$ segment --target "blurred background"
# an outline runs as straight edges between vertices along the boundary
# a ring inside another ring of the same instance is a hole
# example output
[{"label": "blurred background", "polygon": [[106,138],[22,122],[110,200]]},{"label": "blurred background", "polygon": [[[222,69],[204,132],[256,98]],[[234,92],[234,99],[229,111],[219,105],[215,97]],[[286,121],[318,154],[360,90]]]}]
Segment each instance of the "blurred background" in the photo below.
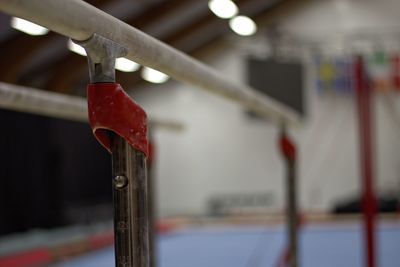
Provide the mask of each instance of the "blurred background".
[{"label": "blurred background", "polygon": [[[298,148],[298,207],[304,221],[300,231],[300,266],[366,266],[360,216],[362,179],[360,169],[359,134],[354,82],[354,64],[356,56],[362,56],[368,76],[372,107],[373,157],[376,196],[380,213],[377,234],[378,267],[399,266],[396,249],[400,244],[399,198],[400,192],[400,99],[400,2],[395,0],[213,0],[92,0],[87,2],[156,38],[206,63],[233,81],[244,82],[295,110],[302,117],[301,124],[288,130]],[[120,60],[117,64],[117,80],[150,115],[161,121],[173,121],[182,126],[173,129],[155,124],[150,127],[155,154],[151,172],[158,233],[158,266],[280,266],[285,249],[285,165],[278,147],[279,130],[275,125],[224,99],[186,84],[179,83],[164,74],[133,62]],[[113,264],[112,239],[112,197],[110,157],[92,136],[89,126],[83,123],[0,109],[1,134],[0,147],[0,266],[109,266]],[[86,60],[81,47],[72,44],[67,38],[0,12],[0,82],[65,94],[84,97],[89,78]]]}]

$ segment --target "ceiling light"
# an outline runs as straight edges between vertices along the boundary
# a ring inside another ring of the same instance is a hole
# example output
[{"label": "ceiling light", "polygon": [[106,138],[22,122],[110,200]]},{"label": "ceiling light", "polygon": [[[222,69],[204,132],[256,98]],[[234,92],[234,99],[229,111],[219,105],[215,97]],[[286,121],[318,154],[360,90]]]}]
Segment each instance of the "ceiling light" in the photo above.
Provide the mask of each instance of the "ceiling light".
[{"label": "ceiling light", "polygon": [[224,19],[228,18],[232,18],[233,16],[237,15],[238,11],[238,8],[235,3],[230,0],[210,0],[208,3],[209,9],[217,16]]},{"label": "ceiling light", "polygon": [[255,22],[251,19],[249,17],[243,16],[237,16],[233,18],[229,21],[229,22],[231,29],[236,33],[243,36],[249,36],[254,34],[257,30],[257,26]]},{"label": "ceiling light", "polygon": [[161,72],[148,67],[144,67],[142,70],[141,74],[143,79],[150,82],[155,83],[162,83],[166,82],[169,78],[169,76]]},{"label": "ceiling light", "polygon": [[133,72],[139,69],[140,65],[137,63],[128,59],[124,58],[117,58],[115,64],[115,68],[121,71],[126,72]]},{"label": "ceiling light", "polygon": [[70,40],[68,40],[67,46],[69,50],[83,56],[86,56],[86,52],[84,48],[81,46],[77,44],[76,44]]},{"label": "ceiling light", "polygon": [[40,35],[44,35],[48,33],[49,31],[48,29],[36,24],[26,20],[20,18],[14,17],[12,17],[10,23],[13,28],[28,34],[31,35],[35,36]]}]

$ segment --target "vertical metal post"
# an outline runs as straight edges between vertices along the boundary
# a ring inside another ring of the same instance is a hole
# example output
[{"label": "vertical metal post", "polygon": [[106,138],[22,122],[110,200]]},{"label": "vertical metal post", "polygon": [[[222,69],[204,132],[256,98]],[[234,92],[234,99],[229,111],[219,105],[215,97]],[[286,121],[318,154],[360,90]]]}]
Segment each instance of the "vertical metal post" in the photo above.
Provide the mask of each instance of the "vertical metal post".
[{"label": "vertical metal post", "polygon": [[288,136],[287,137],[285,126],[282,126],[280,140],[281,152],[284,158],[286,167],[286,216],[288,240],[288,247],[287,262],[288,266],[293,267],[299,267],[298,258],[298,228],[299,224],[298,220],[297,197],[296,156],[295,146]]},{"label": "vertical metal post", "polygon": [[[110,141],[110,149],[112,157],[113,192],[115,248],[115,262],[117,267],[149,267],[150,262],[149,247],[149,225],[147,195],[147,180],[146,157],[144,153],[133,148],[125,139],[109,130],[108,136]],[[86,50],[88,57],[90,80],[91,84],[110,83],[115,85],[115,59],[122,56],[126,53],[125,49],[112,41],[95,34],[88,40],[80,43]]]},{"label": "vertical metal post", "polygon": [[155,163],[155,147],[154,140],[152,132],[152,127],[150,127],[149,132],[149,155],[147,163],[147,188],[148,196],[149,230],[149,240],[150,262],[150,267],[157,267],[157,249],[155,227],[156,219],[156,215],[155,200],[156,202],[155,193],[154,167]]},{"label": "vertical metal post", "polygon": [[111,139],[112,161],[112,168],[114,180],[113,192],[114,210],[114,222],[116,265],[118,267],[149,267],[149,224],[147,210],[147,200],[146,159],[144,154],[134,149],[122,138],[114,134]]},{"label": "vertical metal post", "polygon": [[297,247],[298,243],[297,229],[298,223],[297,209],[296,196],[296,188],[297,188],[295,176],[295,172],[296,166],[294,161],[286,161],[287,172],[287,176],[286,180],[287,186],[286,190],[287,190],[286,194],[287,202],[287,221],[289,248],[289,254],[288,265],[292,267],[298,267],[298,251]]},{"label": "vertical metal post", "polygon": [[363,60],[361,56],[358,56],[354,64],[355,97],[359,122],[360,158],[362,193],[362,208],[364,220],[364,237],[366,257],[366,266],[371,267],[376,267],[375,244],[375,217],[377,208],[376,205],[376,198],[374,189],[373,164],[372,126],[371,105],[371,91],[369,87],[365,71]]}]

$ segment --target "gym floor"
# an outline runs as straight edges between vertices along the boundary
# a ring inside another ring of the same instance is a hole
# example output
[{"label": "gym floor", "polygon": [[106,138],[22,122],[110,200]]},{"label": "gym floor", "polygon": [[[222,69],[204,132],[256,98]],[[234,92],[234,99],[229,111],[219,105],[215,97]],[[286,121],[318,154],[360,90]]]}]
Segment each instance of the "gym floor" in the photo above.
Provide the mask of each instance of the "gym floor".
[{"label": "gym floor", "polygon": [[[283,225],[271,226],[215,226],[186,228],[165,233],[159,237],[157,245],[158,267],[222,267],[226,266],[233,267],[278,267],[285,247],[285,234]],[[300,265],[308,267],[352,267],[363,266],[362,228],[359,222],[327,223],[313,223],[305,225],[301,230],[300,239]],[[379,222],[377,237],[378,261],[380,267],[399,267],[398,255],[400,244],[400,221]],[[113,246],[90,253],[55,264],[51,267],[108,267],[114,265],[114,257]]]}]

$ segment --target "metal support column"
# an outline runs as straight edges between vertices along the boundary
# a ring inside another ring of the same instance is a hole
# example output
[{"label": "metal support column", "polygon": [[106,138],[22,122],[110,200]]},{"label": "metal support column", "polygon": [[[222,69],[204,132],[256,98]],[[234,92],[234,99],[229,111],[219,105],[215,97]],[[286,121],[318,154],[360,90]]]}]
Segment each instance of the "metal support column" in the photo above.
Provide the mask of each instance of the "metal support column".
[{"label": "metal support column", "polygon": [[284,158],[286,167],[286,214],[288,241],[288,247],[287,262],[288,266],[293,267],[299,267],[298,258],[298,229],[299,223],[298,219],[297,196],[296,157],[296,152],[294,143],[290,139],[286,132],[285,126],[282,126],[280,136],[280,146],[281,152]]},{"label": "metal support column", "polygon": [[146,159],[143,153],[135,150],[122,138],[113,134],[111,146],[112,152],[112,166],[114,181],[113,191],[114,211],[114,225],[115,241],[116,267],[122,266],[149,267],[149,222],[147,210],[147,196],[146,165]]},{"label": "metal support column", "polygon": [[[144,153],[132,147],[129,142],[112,131],[107,131],[110,144],[109,150],[111,151],[112,157],[113,193],[114,217],[115,249],[115,261],[117,267],[149,267],[149,225],[147,195],[147,180],[146,157]],[[115,84],[115,59],[124,55],[127,52],[122,47],[115,43],[98,35],[94,34],[89,40],[82,42],[78,42],[87,50],[91,84]]]},{"label": "metal support column", "polygon": [[150,267],[157,267],[157,247],[156,243],[157,235],[155,231],[156,227],[155,228],[157,214],[155,205],[156,205],[155,177],[154,173],[155,161],[155,147],[152,126],[152,124],[149,130],[149,156],[147,162],[147,190],[149,198],[148,197],[149,231],[149,237],[150,263]]},{"label": "metal support column", "polygon": [[364,220],[364,234],[366,267],[376,267],[375,242],[375,218],[377,207],[374,186],[373,153],[372,123],[371,108],[371,91],[368,84],[366,73],[362,57],[361,56],[356,58],[354,65],[355,95],[359,123],[360,151],[362,195],[362,208]]}]

